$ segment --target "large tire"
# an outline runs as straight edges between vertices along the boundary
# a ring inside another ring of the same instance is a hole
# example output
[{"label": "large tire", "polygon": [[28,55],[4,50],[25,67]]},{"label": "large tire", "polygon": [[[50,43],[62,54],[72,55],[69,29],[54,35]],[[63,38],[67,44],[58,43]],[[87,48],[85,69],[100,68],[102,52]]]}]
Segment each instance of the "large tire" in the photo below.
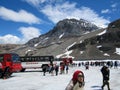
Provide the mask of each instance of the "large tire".
[{"label": "large tire", "polygon": [[0,68],[0,78],[2,78],[3,72],[2,68],[1,70]]},{"label": "large tire", "polygon": [[19,72],[24,72],[25,70],[25,68],[24,68]]},{"label": "large tire", "polygon": [[11,76],[12,72],[10,72],[10,68],[8,67],[6,67],[2,75],[2,78],[9,78]]}]

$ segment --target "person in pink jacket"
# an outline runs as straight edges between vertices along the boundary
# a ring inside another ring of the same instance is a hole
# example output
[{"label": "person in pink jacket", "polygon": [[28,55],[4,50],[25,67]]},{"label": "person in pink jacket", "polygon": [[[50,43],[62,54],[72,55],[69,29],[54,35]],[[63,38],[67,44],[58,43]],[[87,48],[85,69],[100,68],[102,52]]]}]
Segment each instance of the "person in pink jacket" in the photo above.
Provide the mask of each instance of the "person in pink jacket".
[{"label": "person in pink jacket", "polygon": [[66,90],[83,90],[84,84],[85,84],[84,81],[84,73],[82,71],[78,70],[76,71],[75,71],[72,78],[69,83],[65,89]]}]

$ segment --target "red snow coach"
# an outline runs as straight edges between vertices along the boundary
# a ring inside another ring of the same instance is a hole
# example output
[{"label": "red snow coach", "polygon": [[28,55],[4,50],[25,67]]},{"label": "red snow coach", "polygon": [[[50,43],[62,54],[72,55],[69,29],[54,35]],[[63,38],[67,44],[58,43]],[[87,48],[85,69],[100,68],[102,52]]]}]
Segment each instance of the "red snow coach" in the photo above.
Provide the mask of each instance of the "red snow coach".
[{"label": "red snow coach", "polygon": [[3,53],[5,54],[0,54],[0,78],[6,78],[10,77],[10,75],[14,72],[18,72],[22,70],[20,59],[18,54],[12,53]]},{"label": "red snow coach", "polygon": [[72,58],[62,58],[63,63],[66,65],[72,64],[73,62]]},{"label": "red snow coach", "polygon": [[60,58],[59,60],[61,61],[60,64],[61,65],[72,65],[73,63],[73,59],[68,57],[64,58]]}]

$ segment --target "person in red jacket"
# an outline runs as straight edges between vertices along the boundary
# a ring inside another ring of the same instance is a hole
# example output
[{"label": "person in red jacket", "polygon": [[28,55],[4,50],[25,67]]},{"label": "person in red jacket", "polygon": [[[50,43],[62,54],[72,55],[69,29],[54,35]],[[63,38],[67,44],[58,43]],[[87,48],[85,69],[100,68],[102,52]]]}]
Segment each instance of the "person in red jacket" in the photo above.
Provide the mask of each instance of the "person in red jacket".
[{"label": "person in red jacket", "polygon": [[72,78],[69,83],[65,89],[66,90],[83,90],[84,84],[85,84],[84,81],[84,73],[82,71],[78,70],[76,71],[75,71]]}]

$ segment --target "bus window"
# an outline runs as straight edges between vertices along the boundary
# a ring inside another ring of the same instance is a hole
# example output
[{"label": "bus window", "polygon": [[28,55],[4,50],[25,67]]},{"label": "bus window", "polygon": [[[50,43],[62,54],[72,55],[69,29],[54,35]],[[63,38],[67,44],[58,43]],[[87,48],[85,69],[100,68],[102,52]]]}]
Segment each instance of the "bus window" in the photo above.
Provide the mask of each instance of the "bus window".
[{"label": "bus window", "polygon": [[24,56],[26,57],[22,56],[24,57],[20,57],[20,60],[23,62],[47,62],[45,63],[50,62],[48,63],[52,64],[54,60],[54,57],[52,56],[26,56],[28,57]]},{"label": "bus window", "polygon": [[4,59],[2,54],[1,56],[0,54],[0,62],[3,62],[3,58]]},{"label": "bus window", "polygon": [[41,56],[40,61],[44,61],[44,58],[42,57]]}]

